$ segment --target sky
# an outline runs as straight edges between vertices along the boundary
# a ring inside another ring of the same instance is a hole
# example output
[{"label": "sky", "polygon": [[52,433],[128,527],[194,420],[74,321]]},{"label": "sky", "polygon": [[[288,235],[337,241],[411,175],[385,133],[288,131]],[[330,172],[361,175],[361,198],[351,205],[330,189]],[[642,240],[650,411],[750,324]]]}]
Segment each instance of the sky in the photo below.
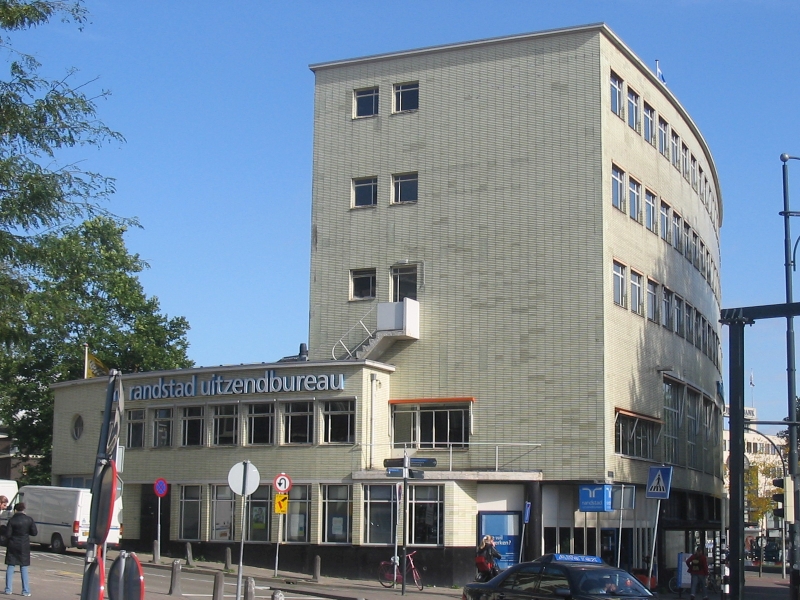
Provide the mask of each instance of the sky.
[{"label": "sky", "polygon": [[[721,278],[724,308],[781,303],[786,299],[781,153],[800,156],[800,4],[795,0],[506,0],[405,0],[401,2],[311,0],[85,0],[90,19],[82,29],[55,21],[36,30],[10,35],[13,46],[38,58],[45,74],[61,78],[71,66],[79,70],[70,79],[90,92],[111,91],[110,97],[98,99],[98,117],[125,137],[125,143],[79,150],[83,167],[116,178],[116,192],[107,207],[117,215],[137,218],[143,227],[125,235],[129,251],[140,255],[151,267],[139,276],[147,294],[158,298],[163,313],[189,320],[189,356],[198,366],[266,362],[297,353],[300,343],[308,340],[310,229],[314,77],[307,65],[340,59],[601,22],[605,23],[653,70],[658,59],[668,86],[698,125],[711,150],[719,175],[723,205]],[[787,414],[786,357],[786,320],[760,321],[745,331],[746,405],[756,407],[759,420],[782,420]],[[789,162],[791,209],[800,210],[800,160]],[[800,234],[800,220],[794,219],[792,244]],[[722,352],[727,366],[727,335]]]}]

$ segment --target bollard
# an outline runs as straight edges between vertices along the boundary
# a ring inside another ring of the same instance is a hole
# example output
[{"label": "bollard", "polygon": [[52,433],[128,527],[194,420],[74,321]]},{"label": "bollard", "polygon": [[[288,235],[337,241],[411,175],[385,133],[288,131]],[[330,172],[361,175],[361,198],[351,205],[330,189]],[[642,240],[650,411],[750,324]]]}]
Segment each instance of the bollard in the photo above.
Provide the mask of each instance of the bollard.
[{"label": "bollard", "polygon": [[321,570],[321,557],[317,554],[314,559],[313,581],[319,582],[320,578]]},{"label": "bollard", "polygon": [[231,548],[226,546],[225,551],[225,570],[227,571],[231,571],[232,569],[232,565]]},{"label": "bollard", "polygon": [[285,600],[284,593],[280,590],[274,590],[272,594],[272,600]]},{"label": "bollard", "polygon": [[214,583],[212,600],[223,600],[224,596],[224,574],[221,572],[216,572],[214,578]]},{"label": "bollard", "polygon": [[179,560],[174,560],[172,564],[172,570],[170,586],[169,590],[168,595],[173,595],[182,596],[180,577],[181,568],[181,564]]},{"label": "bollard", "polygon": [[160,552],[160,545],[157,539],[153,544],[153,557],[152,562],[158,565],[161,561]]},{"label": "bollard", "polygon": [[722,582],[721,598],[724,600],[728,598],[730,593],[729,587],[730,581],[730,572],[729,565],[726,561],[723,565],[722,570],[723,575]]},{"label": "bollard", "polygon": [[186,562],[188,567],[194,567],[195,565],[192,554],[192,547],[190,542],[186,542]]},{"label": "bollard", "polygon": [[244,600],[255,600],[255,581],[253,577],[247,577],[245,583]]}]

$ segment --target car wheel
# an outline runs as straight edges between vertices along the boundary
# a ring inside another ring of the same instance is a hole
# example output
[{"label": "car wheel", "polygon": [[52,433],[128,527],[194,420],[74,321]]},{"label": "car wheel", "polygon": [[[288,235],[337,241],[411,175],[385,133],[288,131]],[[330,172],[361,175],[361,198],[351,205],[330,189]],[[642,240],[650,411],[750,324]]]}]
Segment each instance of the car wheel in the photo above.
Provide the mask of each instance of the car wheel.
[{"label": "car wheel", "polygon": [[50,546],[50,551],[58,554],[62,554],[66,551],[66,547],[60,535],[56,533],[52,535]]}]

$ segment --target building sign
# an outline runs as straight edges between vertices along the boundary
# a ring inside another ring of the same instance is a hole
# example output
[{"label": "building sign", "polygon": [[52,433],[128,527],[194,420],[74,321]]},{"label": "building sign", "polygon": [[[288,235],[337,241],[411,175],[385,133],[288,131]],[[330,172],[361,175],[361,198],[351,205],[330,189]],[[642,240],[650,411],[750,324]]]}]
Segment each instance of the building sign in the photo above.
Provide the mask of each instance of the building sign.
[{"label": "building sign", "polygon": [[601,485],[583,485],[579,487],[579,510],[582,512],[608,512],[612,510],[612,485],[605,484]]},{"label": "building sign", "polygon": [[129,388],[129,400],[140,400],[182,398],[201,396],[215,396],[257,394],[287,392],[309,392],[345,389],[345,374],[303,374],[287,376],[279,376],[272,370],[268,370],[262,378],[231,378],[227,379],[223,376],[214,374],[208,380],[198,380],[198,375],[193,375],[189,381],[165,380],[161,378],[154,384],[133,386]]}]

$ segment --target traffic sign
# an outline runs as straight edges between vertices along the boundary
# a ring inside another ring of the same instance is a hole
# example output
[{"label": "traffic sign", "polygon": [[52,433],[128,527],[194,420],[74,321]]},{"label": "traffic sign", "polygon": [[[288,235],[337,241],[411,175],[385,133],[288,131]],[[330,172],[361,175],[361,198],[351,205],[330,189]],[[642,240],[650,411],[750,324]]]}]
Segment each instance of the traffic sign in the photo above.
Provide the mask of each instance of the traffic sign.
[{"label": "traffic sign", "polygon": [[274,490],[279,493],[287,493],[291,490],[292,486],[292,480],[286,473],[281,473],[274,478],[273,483]]},{"label": "traffic sign", "polygon": [[157,497],[161,498],[165,496],[168,492],[168,486],[167,481],[163,478],[157,478],[154,483],[154,491]]},{"label": "traffic sign", "polygon": [[646,498],[657,499],[669,499],[673,468],[670,466],[650,466],[646,492]]},{"label": "traffic sign", "polygon": [[274,514],[287,514],[288,510],[288,494],[278,493],[280,494],[275,494],[274,501]]},{"label": "traffic sign", "polygon": [[247,496],[252,494],[258,487],[260,483],[260,475],[256,467],[249,461],[243,461],[234,465],[230,470],[228,476],[228,482],[230,487],[236,495]]}]

